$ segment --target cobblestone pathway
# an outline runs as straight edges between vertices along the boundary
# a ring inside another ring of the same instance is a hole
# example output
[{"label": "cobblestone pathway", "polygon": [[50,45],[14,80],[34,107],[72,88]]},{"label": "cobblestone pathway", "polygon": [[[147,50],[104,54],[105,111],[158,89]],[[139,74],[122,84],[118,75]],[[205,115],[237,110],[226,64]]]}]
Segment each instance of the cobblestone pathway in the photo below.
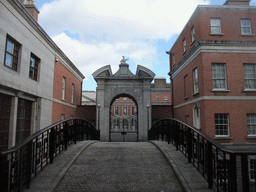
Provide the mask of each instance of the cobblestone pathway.
[{"label": "cobblestone pathway", "polygon": [[132,191],[147,192],[176,192],[183,191],[170,166],[161,153],[155,146],[150,143],[145,142],[123,143],[119,143],[97,142],[85,150],[78,158],[70,168],[55,189],[56,192],[74,191],[79,192],[79,191],[102,192],[117,192],[115,191],[124,192]]}]

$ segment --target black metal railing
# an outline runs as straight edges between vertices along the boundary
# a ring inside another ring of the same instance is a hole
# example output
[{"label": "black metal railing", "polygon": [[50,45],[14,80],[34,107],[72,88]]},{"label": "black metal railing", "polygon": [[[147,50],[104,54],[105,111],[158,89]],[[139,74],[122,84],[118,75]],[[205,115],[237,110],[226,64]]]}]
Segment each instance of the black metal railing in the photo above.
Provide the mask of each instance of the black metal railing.
[{"label": "black metal railing", "polygon": [[35,133],[27,138],[22,142],[7,151],[0,152],[0,177],[1,191],[22,191],[26,188],[29,188],[30,186],[31,179],[37,176],[37,175],[44,167],[50,163],[53,163],[54,158],[62,151],[67,149],[70,144],[75,143],[80,140],[100,140],[100,131],[95,129],[94,125],[88,121],[80,118],[70,118],[72,119],[65,120],[49,126]]},{"label": "black metal railing", "polygon": [[173,144],[176,148],[176,150],[180,150],[187,158],[189,163],[192,163],[206,180],[208,183],[208,187],[214,189],[214,191],[227,192],[232,192],[241,191],[246,192],[255,191],[256,163],[256,151],[241,151],[229,150],[212,138],[201,132],[197,129],[178,120],[170,118],[171,119],[161,119],[154,124],[148,132],[148,140],[159,140],[166,141]]}]

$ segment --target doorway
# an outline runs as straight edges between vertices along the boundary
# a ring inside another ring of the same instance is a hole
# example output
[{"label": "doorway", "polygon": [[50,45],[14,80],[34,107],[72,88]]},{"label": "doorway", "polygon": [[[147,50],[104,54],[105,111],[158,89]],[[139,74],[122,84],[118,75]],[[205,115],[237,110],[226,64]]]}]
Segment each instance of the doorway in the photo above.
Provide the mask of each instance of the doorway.
[{"label": "doorway", "polygon": [[130,142],[138,141],[138,106],[136,103],[135,99],[128,95],[120,95],[113,98],[113,99],[110,106],[110,127],[109,140],[113,142]]}]

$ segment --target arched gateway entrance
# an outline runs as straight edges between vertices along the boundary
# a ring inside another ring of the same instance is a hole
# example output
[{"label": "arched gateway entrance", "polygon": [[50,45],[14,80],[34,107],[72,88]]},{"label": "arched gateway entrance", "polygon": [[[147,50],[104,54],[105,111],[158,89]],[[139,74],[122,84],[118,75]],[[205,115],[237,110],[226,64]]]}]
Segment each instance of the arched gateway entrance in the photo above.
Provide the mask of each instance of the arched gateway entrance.
[{"label": "arched gateway entrance", "polygon": [[97,105],[97,126],[100,130],[100,137],[101,141],[143,141],[148,139],[148,129],[151,125],[151,86],[151,82],[156,75],[150,70],[138,64],[136,74],[133,74],[129,69],[129,65],[125,62],[128,60],[123,58],[119,66],[119,70],[113,75],[110,65],[104,66],[93,73],[93,76],[97,83],[96,95],[97,95],[96,101]]}]

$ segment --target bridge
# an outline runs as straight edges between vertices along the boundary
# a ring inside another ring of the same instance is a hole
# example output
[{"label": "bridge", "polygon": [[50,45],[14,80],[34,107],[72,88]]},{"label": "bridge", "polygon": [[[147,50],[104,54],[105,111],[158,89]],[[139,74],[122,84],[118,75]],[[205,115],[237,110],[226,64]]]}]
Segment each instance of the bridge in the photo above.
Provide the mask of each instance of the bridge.
[{"label": "bridge", "polygon": [[225,148],[208,136],[188,125],[176,119],[162,119],[155,123],[148,132],[148,142],[99,142],[100,132],[91,123],[83,119],[77,118],[72,118],[47,127],[32,135],[16,146],[6,151],[0,153],[0,179],[2,191],[233,191],[255,191],[255,183],[250,183],[249,176],[254,173],[248,166],[248,160],[250,156],[255,156],[256,152],[244,151],[232,151]]}]

